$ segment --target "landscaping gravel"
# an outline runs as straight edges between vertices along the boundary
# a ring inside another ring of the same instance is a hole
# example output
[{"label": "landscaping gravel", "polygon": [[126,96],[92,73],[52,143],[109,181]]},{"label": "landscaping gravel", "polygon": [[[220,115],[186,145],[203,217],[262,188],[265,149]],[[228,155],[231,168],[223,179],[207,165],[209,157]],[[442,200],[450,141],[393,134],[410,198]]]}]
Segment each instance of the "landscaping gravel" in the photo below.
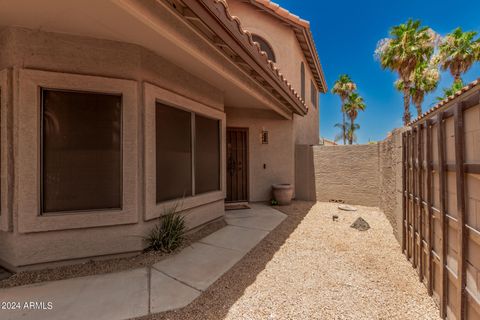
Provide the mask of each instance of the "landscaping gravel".
[{"label": "landscaping gravel", "polygon": [[176,253],[192,243],[197,241],[226,226],[226,222],[222,219],[208,224],[187,234],[183,245],[174,252],[170,254],[152,251],[140,253],[130,257],[117,258],[105,260],[93,260],[83,263],[39,270],[22,272],[15,274],[6,279],[0,281],[0,288],[5,288],[36,283],[47,281],[61,280],[71,278],[123,271],[152,265],[171,255]]},{"label": "landscaping gravel", "polygon": [[[356,319],[439,319],[438,310],[423,284],[419,283],[417,274],[402,254],[400,247],[385,216],[378,209],[358,206],[356,212],[340,211],[336,203],[318,203],[296,202],[289,206],[277,208],[287,214],[288,218],[272,232],[238,263],[190,305],[182,309],[141,318],[142,320],[165,319]],[[370,225],[371,229],[361,232],[349,227],[361,215]],[[332,215],[338,215],[337,221],[332,221]]]}]

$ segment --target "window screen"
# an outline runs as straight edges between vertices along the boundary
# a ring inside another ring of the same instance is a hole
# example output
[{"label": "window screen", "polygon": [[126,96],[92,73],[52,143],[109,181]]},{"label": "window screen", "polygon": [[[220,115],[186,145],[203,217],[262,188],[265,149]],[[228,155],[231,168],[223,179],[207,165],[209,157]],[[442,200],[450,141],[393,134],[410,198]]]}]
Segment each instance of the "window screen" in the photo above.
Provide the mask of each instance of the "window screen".
[{"label": "window screen", "polygon": [[104,94],[61,91],[43,89],[41,93],[42,101],[42,112],[41,116],[42,130],[42,210],[45,213],[53,212],[121,208],[122,199],[121,120],[121,96]]},{"label": "window screen", "polygon": [[159,103],[157,103],[155,115],[156,120],[156,203],[168,200],[176,199],[192,195],[192,164],[191,119],[191,113]]},{"label": "window screen", "polygon": [[220,190],[220,121],[197,115],[195,117],[195,193],[199,194],[211,191]]}]

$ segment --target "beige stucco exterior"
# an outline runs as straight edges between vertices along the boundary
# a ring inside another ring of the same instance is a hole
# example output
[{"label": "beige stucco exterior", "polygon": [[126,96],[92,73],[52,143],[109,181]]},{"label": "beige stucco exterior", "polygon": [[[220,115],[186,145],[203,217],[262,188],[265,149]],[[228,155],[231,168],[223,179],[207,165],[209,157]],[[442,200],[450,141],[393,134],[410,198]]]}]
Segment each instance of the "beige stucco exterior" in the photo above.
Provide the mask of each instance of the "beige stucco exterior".
[{"label": "beige stucco exterior", "polygon": [[[145,248],[141,238],[149,231],[162,213],[163,208],[175,202],[156,204],[154,195],[155,185],[153,106],[159,101],[220,120],[221,126],[220,190],[180,200],[184,209],[188,209],[187,225],[191,229],[223,216],[226,178],[225,133],[227,127],[249,128],[249,201],[269,201],[271,185],[275,183],[295,183],[295,144],[316,144],[318,139],[318,109],[310,104],[310,72],[306,64],[306,102],[310,110],[305,118],[286,111],[275,96],[210,44],[196,31],[167,9],[158,10],[159,2],[145,2],[119,1],[109,10],[100,6],[98,12],[107,12],[113,16],[122,16],[124,10],[149,27],[151,32],[162,31],[161,36],[148,40],[146,28],[136,40],[135,31],[125,32],[125,42],[116,37],[87,26],[88,22],[71,21],[74,28],[66,30],[60,19],[52,30],[42,31],[32,30],[32,21],[25,21],[25,27],[16,27],[17,23],[0,26],[1,162],[0,264],[11,270],[34,268],[60,263],[70,263],[96,257],[106,257],[137,252]],[[48,215],[40,215],[40,167],[39,92],[40,87],[59,89],[121,94],[123,99],[122,136],[123,201],[121,210],[94,211]],[[280,61],[291,61],[286,45],[278,55],[281,71],[298,91],[302,54],[292,32],[276,20],[268,21],[270,33],[284,36],[298,62],[282,65]],[[24,11],[10,8],[9,14],[23,22]],[[270,132],[269,145],[262,145],[260,135],[263,129]],[[132,22],[129,27],[139,33],[142,27]],[[72,2],[64,5],[74,6],[81,3]],[[263,24],[252,27],[263,30]]]},{"label": "beige stucco exterior", "polygon": [[[286,25],[276,18],[267,13],[262,11],[248,3],[240,0],[227,0],[231,13],[241,19],[242,25],[245,29],[264,38],[271,46],[275,54],[276,60],[276,64],[297,92],[301,93],[301,75],[300,70],[302,61],[305,67],[305,102],[309,109],[306,116],[294,116],[294,128],[295,144],[316,145],[319,140],[319,99],[317,99],[317,105],[313,105],[311,97],[311,82],[313,78],[312,74],[299,43],[292,28]],[[320,90],[316,88],[317,94]]]},{"label": "beige stucco exterior", "polygon": [[[293,121],[282,119],[271,111],[255,109],[226,108],[227,127],[249,128],[249,201],[267,201],[271,199],[271,188],[272,184],[285,183],[294,184],[294,154],[293,131]],[[269,144],[261,144],[261,135],[263,129],[269,132]]]},{"label": "beige stucco exterior", "polygon": [[[9,106],[6,99],[2,99],[3,110],[13,111],[5,119],[12,119],[6,128],[11,128],[13,135],[10,140],[8,135],[2,135],[2,146],[11,146],[13,162],[8,176],[8,190],[2,189],[2,195],[14,187],[14,195],[11,210],[2,211],[2,220],[10,216],[13,224],[10,232],[0,232],[0,258],[5,266],[13,269],[34,264],[136,252],[143,248],[141,237],[155,224],[145,212],[146,204],[143,200],[145,175],[143,173],[147,150],[142,142],[145,135],[142,116],[145,108],[142,103],[144,87],[158,84],[167,92],[185,99],[184,94],[188,91],[188,98],[213,113],[223,114],[223,99],[219,90],[145,49],[138,46],[109,41],[8,27],[0,33],[0,46],[4,49],[0,61],[0,65],[12,83],[14,96]],[[34,143],[38,142],[36,87],[41,85],[64,89],[90,90],[96,92],[122,92],[124,99],[124,140],[123,144],[124,158],[124,212],[91,212],[50,216],[38,216],[38,153]],[[190,229],[224,215],[223,194],[193,203],[194,212],[187,217]],[[8,89],[2,86],[2,92],[6,93]],[[2,162],[5,168],[8,162]],[[161,73],[154,71],[161,68]]]}]

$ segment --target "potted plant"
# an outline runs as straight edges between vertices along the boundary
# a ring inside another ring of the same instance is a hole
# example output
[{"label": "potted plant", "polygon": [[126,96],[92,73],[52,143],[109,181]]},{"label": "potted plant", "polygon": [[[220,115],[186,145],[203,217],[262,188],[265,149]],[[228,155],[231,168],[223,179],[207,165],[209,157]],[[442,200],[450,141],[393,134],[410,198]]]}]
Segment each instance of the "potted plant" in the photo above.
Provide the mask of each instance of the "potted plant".
[{"label": "potted plant", "polygon": [[291,202],[293,194],[293,186],[290,184],[274,184],[276,185],[272,185],[272,190],[274,201],[275,199],[278,204],[279,205],[289,205]]}]

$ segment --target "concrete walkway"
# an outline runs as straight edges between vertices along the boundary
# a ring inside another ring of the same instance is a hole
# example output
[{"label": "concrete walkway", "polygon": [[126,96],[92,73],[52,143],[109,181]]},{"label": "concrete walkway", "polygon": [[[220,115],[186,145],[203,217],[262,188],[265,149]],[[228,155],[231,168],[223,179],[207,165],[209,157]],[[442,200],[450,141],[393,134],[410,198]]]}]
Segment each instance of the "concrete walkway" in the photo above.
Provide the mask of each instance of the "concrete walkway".
[{"label": "concrete walkway", "polygon": [[190,303],[234,265],[269,233],[286,218],[284,214],[267,206],[253,204],[249,210],[240,210],[228,211],[226,215],[227,226],[193,244],[177,254],[154,265],[150,268],[143,268],[122,272],[62,280],[0,290],[0,302],[15,302],[16,310],[4,310],[0,308],[0,319],[64,320],[89,319],[103,320],[127,319],[184,307]]}]

